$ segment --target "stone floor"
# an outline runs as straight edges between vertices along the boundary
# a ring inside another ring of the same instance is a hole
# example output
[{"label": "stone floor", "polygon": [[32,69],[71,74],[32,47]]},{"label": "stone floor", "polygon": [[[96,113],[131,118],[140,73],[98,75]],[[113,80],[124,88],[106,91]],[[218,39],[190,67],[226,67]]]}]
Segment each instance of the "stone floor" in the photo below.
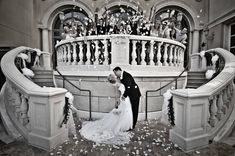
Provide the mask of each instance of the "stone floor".
[{"label": "stone floor", "polygon": [[[222,143],[213,143],[199,150],[192,151],[187,153],[183,152],[178,146],[174,144],[169,141],[169,126],[165,126],[159,123],[155,119],[147,122],[145,121],[138,122],[136,128],[131,132],[134,135],[130,143],[125,145],[119,146],[112,145],[98,144],[88,141],[84,139],[79,135],[76,137],[71,137],[70,140],[66,140],[61,146],[59,146],[52,151],[48,152],[38,149],[28,145],[23,141],[18,141],[13,143],[7,144],[0,142],[0,155],[2,156],[6,155],[7,156],[45,156],[49,155],[64,156],[64,155],[69,156],[108,156],[112,155],[117,156],[130,156],[134,155],[145,156],[235,156],[235,147],[230,146]],[[77,119],[75,120],[77,132],[81,127],[81,120]]]}]

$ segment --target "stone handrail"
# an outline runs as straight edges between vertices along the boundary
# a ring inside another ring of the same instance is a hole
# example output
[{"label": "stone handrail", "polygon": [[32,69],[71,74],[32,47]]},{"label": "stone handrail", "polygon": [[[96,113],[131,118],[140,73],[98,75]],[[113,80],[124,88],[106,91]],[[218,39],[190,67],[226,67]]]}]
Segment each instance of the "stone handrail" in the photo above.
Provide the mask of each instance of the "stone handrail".
[{"label": "stone handrail", "polygon": [[173,142],[179,145],[183,149],[187,151],[206,145],[217,135],[219,131],[227,121],[233,109],[234,105],[232,101],[233,95],[233,80],[235,76],[235,56],[228,51],[220,48],[209,50],[205,52],[209,53],[215,53],[224,59],[225,65],[222,71],[214,78],[212,80],[196,89],[180,89],[173,91],[172,90],[175,113],[175,121],[176,125],[170,132],[170,137]]},{"label": "stone handrail", "polygon": [[81,65],[125,65],[123,66],[131,65],[154,66],[166,66],[183,67],[184,55],[185,47],[182,43],[172,40],[164,38],[147,36],[130,35],[120,34],[114,34],[112,35],[107,35],[89,36],[73,38],[61,41],[56,44],[57,57],[57,61],[58,67],[62,66]]},{"label": "stone handrail", "polygon": [[1,62],[1,67],[4,74],[6,78],[6,82],[4,88],[3,94],[4,102],[7,112],[11,120],[18,131],[22,134],[29,144],[47,150],[51,150],[57,145],[63,142],[68,137],[68,133],[65,127],[60,128],[59,126],[61,118],[63,117],[63,107],[65,103],[65,94],[66,90],[61,88],[43,88],[34,83],[30,78],[25,77],[17,68],[15,64],[15,60],[18,54],[23,53],[27,50],[34,51],[34,49],[22,46],[14,49],[5,54]]}]

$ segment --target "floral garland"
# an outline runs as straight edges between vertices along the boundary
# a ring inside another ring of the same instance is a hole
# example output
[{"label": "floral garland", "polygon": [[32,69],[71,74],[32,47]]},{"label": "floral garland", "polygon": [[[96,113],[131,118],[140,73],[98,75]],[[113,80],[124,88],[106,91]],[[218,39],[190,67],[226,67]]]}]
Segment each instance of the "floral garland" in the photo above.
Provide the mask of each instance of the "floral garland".
[{"label": "floral garland", "polygon": [[171,125],[171,126],[175,126],[175,118],[174,114],[173,101],[173,96],[171,96],[171,98],[167,101],[169,101],[168,106],[168,120]]},{"label": "floral garland", "polygon": [[63,124],[67,124],[67,123],[69,119],[70,113],[69,108],[70,110],[70,106],[71,104],[69,102],[69,98],[65,97],[65,104],[63,112],[64,116],[64,118],[61,124],[60,125],[61,128],[63,125]]}]

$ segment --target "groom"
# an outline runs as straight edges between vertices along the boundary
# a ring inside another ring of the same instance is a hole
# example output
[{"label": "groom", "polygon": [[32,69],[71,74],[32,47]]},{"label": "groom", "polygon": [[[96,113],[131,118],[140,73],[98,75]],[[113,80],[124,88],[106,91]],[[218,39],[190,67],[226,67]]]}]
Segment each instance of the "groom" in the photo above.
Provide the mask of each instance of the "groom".
[{"label": "groom", "polygon": [[123,71],[122,70],[120,67],[115,67],[113,70],[114,74],[119,78],[121,82],[125,87],[125,91],[123,95],[122,100],[123,100],[128,96],[129,96],[132,108],[133,120],[133,124],[132,128],[134,129],[137,121],[138,115],[139,102],[141,94],[138,86],[135,82],[132,76],[132,75],[127,72]]}]

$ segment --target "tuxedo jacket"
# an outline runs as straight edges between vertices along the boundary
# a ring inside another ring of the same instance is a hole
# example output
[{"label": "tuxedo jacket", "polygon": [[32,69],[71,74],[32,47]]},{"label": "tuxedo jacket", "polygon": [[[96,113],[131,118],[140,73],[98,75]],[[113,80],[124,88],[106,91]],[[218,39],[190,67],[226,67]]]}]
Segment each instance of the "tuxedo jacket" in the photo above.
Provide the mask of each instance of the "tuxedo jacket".
[{"label": "tuxedo jacket", "polygon": [[125,97],[129,96],[130,99],[137,98],[139,98],[141,95],[140,91],[138,86],[134,80],[134,79],[131,74],[130,74],[127,72],[123,71],[123,76],[121,80],[120,79],[121,83],[125,86],[125,91],[123,95]]}]

